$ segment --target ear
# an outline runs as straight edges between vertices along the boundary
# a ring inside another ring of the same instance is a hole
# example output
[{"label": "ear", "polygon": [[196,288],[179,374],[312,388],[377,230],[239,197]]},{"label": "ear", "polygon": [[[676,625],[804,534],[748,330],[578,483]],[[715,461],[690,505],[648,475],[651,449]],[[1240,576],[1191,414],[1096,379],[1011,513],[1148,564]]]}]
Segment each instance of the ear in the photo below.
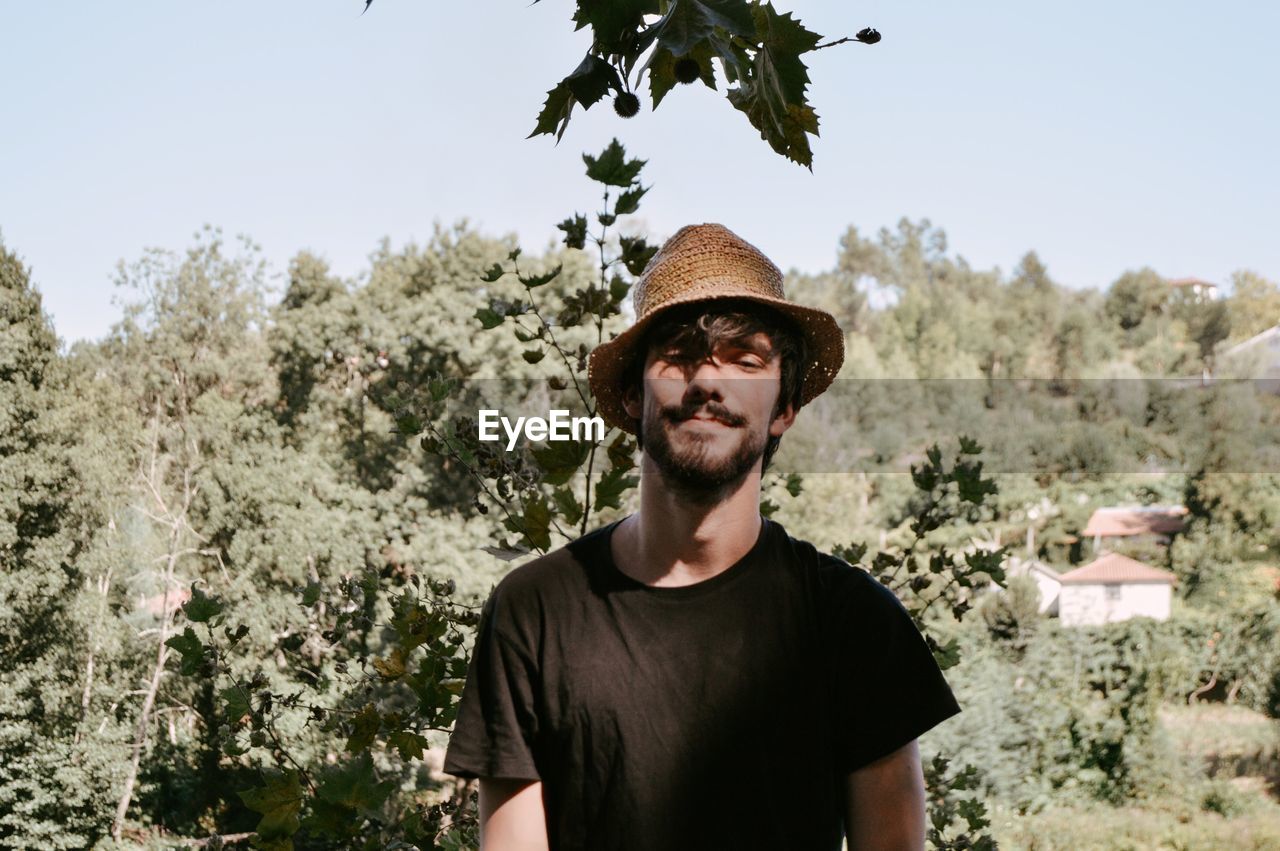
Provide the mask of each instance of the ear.
[{"label": "ear", "polygon": [[622,404],[628,416],[635,420],[641,420],[643,417],[643,397],[640,385],[634,384],[630,384],[624,389],[622,397]]},{"label": "ear", "polygon": [[781,413],[776,416],[771,423],[769,429],[769,435],[776,437],[781,437],[794,423],[797,412],[793,403],[788,403]]}]

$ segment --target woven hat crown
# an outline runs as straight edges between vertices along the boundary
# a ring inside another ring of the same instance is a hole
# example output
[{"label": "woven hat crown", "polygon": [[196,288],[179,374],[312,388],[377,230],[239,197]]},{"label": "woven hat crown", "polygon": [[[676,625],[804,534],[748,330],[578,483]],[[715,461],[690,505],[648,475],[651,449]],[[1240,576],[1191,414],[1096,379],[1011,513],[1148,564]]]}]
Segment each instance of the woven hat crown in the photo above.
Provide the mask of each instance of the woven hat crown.
[{"label": "woven hat crown", "polygon": [[729,290],[774,299],[784,299],[783,276],[778,267],[756,248],[723,226],[716,223],[684,226],[667,241],[647,265],[633,292],[633,303],[638,320],[657,308],[673,301],[688,301],[711,295],[723,297]]}]

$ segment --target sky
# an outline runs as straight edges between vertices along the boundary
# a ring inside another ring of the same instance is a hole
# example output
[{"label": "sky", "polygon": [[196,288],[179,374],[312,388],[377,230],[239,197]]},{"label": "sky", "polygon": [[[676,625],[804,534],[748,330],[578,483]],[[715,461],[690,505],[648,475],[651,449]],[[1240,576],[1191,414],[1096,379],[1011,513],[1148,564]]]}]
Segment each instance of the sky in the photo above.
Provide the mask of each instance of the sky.
[{"label": "sky", "polygon": [[976,267],[1011,270],[1026,251],[1036,250],[1054,279],[1069,286],[1104,288],[1124,271],[1148,265],[1167,277],[1196,276],[1224,284],[1240,268],[1280,279],[1280,109],[1274,86],[1280,78],[1280,5],[1249,2],[952,3],[896,0],[775,3],[830,40],[872,25],[884,35],[878,45],[847,44],[810,55],[810,98],[822,121],[811,172],[774,154],[723,95],[698,85],[678,88],[657,109],[623,121],[603,102],[575,115],[563,140],[527,138],[548,89],[577,65],[588,46],[588,34],[572,30],[570,1],[445,3],[379,0],[362,16],[363,0],[43,2],[4,5],[0,57],[0,240],[25,260],[63,342],[100,338],[120,316],[113,270],[153,246],[181,251],[205,222],[254,238],[278,275],[300,249],[321,254],[341,276],[357,280],[384,237],[396,248],[464,219],[489,235],[517,234],[527,251],[541,251],[560,235],[553,225],[573,212],[594,210],[599,197],[583,172],[582,152],[598,152],[615,136],[643,160],[647,194],[637,223],[660,240],[688,222],[719,221],[760,247],[785,270],[819,272],[835,266],[840,238],[851,226],[868,235],[905,217],[928,220],[947,232],[949,249]]}]

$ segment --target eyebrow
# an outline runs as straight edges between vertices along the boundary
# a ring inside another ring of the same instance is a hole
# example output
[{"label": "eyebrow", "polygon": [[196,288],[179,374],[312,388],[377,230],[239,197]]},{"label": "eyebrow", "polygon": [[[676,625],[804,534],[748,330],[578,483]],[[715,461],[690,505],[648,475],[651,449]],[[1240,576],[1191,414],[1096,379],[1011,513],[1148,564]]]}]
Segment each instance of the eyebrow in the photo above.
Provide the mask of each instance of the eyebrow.
[{"label": "eyebrow", "polygon": [[[777,353],[767,340],[763,342],[756,342],[743,338],[726,342],[722,344],[727,348],[740,350],[759,355],[767,361],[773,359]],[[678,341],[673,339],[665,342],[655,348],[661,354],[665,354],[673,350],[684,351],[686,347],[680,345]]]}]

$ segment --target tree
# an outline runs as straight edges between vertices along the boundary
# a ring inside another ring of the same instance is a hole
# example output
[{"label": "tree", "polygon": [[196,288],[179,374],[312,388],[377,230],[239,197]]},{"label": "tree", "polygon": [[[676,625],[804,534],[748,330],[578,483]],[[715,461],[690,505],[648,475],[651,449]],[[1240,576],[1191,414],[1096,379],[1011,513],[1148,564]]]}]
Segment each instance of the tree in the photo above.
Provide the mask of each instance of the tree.
[{"label": "tree", "polygon": [[1253,270],[1237,270],[1231,277],[1231,292],[1227,302],[1232,339],[1242,341],[1280,323],[1280,285]]},{"label": "tree", "polygon": [[1126,271],[1108,289],[1104,310],[1124,331],[1133,331],[1149,319],[1157,319],[1162,316],[1168,303],[1168,287],[1163,279],[1148,267],[1137,271]]},{"label": "tree", "polygon": [[[95,731],[98,709],[93,700],[95,647],[92,628],[98,577],[86,575],[86,554],[93,551],[109,513],[105,496],[78,444],[92,406],[76,402],[55,336],[23,263],[0,243],[0,848],[87,848],[105,835],[116,753]],[[87,401],[100,401],[90,386],[82,394]]]}]

